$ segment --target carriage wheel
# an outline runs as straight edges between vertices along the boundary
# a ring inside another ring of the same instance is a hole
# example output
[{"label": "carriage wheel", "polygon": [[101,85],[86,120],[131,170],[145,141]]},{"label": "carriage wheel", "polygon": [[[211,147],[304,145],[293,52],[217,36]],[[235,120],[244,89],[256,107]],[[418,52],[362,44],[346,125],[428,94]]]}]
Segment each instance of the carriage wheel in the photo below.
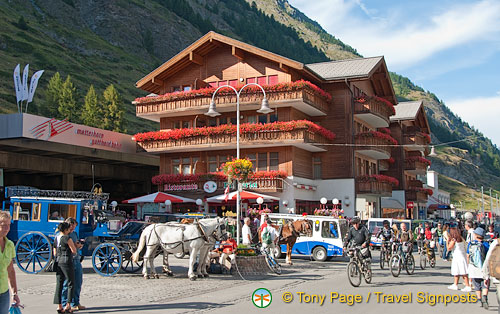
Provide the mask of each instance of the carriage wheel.
[{"label": "carriage wheel", "polygon": [[52,257],[52,248],[51,241],[46,236],[39,232],[33,231],[25,234],[18,240],[15,248],[16,252],[15,260],[19,268],[23,271],[30,274],[38,273],[45,270],[50,264]]},{"label": "carriage wheel", "polygon": [[[139,263],[135,262],[132,261],[132,250],[133,248],[129,245],[125,245],[123,249],[122,250],[122,261],[121,268],[124,272],[129,273],[135,273],[142,269],[144,264],[144,260],[140,261]],[[135,251],[138,248],[134,248]]]},{"label": "carriage wheel", "polygon": [[102,276],[112,276],[116,274],[120,269],[122,265],[122,255],[120,250],[116,244],[110,243],[102,243],[95,248],[92,257],[92,261],[93,267],[95,272]]}]

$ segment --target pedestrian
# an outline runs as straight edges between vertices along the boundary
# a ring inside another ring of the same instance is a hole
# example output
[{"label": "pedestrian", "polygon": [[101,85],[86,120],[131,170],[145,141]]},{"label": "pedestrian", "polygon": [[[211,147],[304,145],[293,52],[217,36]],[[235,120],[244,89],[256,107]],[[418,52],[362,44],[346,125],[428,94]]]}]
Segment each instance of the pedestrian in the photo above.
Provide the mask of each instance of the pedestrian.
[{"label": "pedestrian", "polygon": [[419,254],[422,249],[423,245],[423,241],[425,237],[425,231],[422,223],[419,223],[419,224],[415,229],[416,238],[417,242],[418,250]]},{"label": "pedestrian", "polygon": [[56,288],[54,298],[54,304],[58,304],[57,313],[64,313],[62,312],[70,313],[74,312],[73,311],[69,302],[64,309],[62,305],[62,293],[64,281],[68,279],[68,285],[67,300],[72,300],[74,296],[74,289],[75,273],[73,263],[73,257],[77,251],[73,240],[69,237],[70,229],[70,224],[66,222],[59,223],[58,229],[61,235],[54,246],[56,247],[56,261],[57,265],[56,270]]},{"label": "pedestrian", "polygon": [[[5,211],[0,211],[0,314],[5,314],[9,313],[9,309],[11,302],[17,306],[20,305],[20,300],[17,292],[17,284],[15,270],[13,263],[13,260],[15,256],[15,248],[14,243],[7,238],[7,234],[9,233],[10,229],[11,218],[9,212]],[[12,291],[12,300],[10,297],[10,291]],[[9,291],[9,284],[11,286]]]},{"label": "pedestrian", "polygon": [[441,222],[440,221],[437,225],[436,232],[436,242],[438,245],[438,253],[443,254],[444,249],[443,248],[444,244],[443,235],[442,236],[443,231],[443,227]]},{"label": "pedestrian", "polygon": [[443,228],[442,232],[442,236],[443,252],[442,257],[443,261],[447,261],[448,260],[449,252],[447,248],[447,245],[449,241],[449,237],[450,235],[448,229],[449,231],[449,224],[446,223]]},{"label": "pedestrian", "polygon": [[[500,273],[498,272],[499,268],[499,259],[500,261],[499,255],[500,251],[494,249],[499,245],[498,237],[497,239],[491,242],[488,252],[484,261],[482,271],[483,269],[483,277],[485,280],[489,279],[491,283],[495,284],[496,288],[496,292],[497,302],[500,304]],[[498,308],[498,313],[500,314],[500,306]]]},{"label": "pedestrian", "polygon": [[250,228],[250,224],[251,222],[249,217],[245,217],[244,220],[244,224],[242,230],[242,243],[245,245],[251,245],[252,241],[252,233]]},{"label": "pedestrian", "polygon": [[454,283],[447,288],[453,290],[458,290],[458,286],[460,277],[462,276],[465,287],[461,290],[467,293],[471,291],[469,280],[467,267],[467,263],[465,246],[465,242],[463,238],[460,234],[457,228],[450,228],[449,234],[449,240],[447,244],[447,250],[449,251],[453,250],[453,258],[451,266],[451,273],[454,277]]},{"label": "pedestrian", "polygon": [[467,244],[471,242],[473,238],[472,234],[474,230],[473,225],[473,224],[472,220],[467,220],[464,225],[466,237],[466,242]]},{"label": "pedestrian", "polygon": [[468,273],[474,290],[480,302],[481,306],[488,310],[489,306],[488,301],[489,279],[485,280],[482,268],[487,255],[488,247],[487,243],[483,241],[485,234],[485,230],[478,226],[473,232],[473,238],[467,248],[467,253],[469,258]]},{"label": "pedestrian", "polygon": [[488,227],[488,233],[487,231],[485,239],[489,241],[493,240],[498,238],[499,236],[498,231],[497,233],[494,229],[494,224],[490,224]]},{"label": "pedestrian", "polygon": [[[75,228],[77,227],[78,223],[74,218],[71,217],[64,220],[71,225],[69,236],[75,244],[77,251],[76,255],[73,258],[73,263],[75,275],[74,284],[74,296],[70,303],[73,310],[84,310],[87,308],[80,304],[80,297],[81,289],[83,281],[83,270],[79,253],[79,251],[83,246],[83,245],[78,238]],[[63,286],[62,295],[62,304],[64,308],[68,302],[66,297],[68,288],[68,282],[66,279]]]}]

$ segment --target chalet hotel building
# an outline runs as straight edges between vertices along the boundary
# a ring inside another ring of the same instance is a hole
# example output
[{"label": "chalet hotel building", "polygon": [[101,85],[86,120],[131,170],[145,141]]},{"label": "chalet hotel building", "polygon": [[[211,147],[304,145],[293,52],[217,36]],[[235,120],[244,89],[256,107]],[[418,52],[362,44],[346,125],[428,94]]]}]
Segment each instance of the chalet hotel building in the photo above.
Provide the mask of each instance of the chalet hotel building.
[{"label": "chalet hotel building", "polygon": [[[264,205],[286,214],[292,207],[295,213],[312,212],[321,206],[320,198],[328,199],[327,207],[332,208],[332,199],[338,199],[346,216],[377,217],[384,215],[381,205],[381,197],[393,197],[393,189],[413,198],[410,186],[422,187],[415,182],[420,171],[406,168],[405,160],[410,157],[421,166],[427,151],[429,129],[422,106],[414,116],[421,120],[416,123],[401,113],[402,119],[391,120],[397,109],[397,101],[384,58],[377,57],[307,64],[301,63],[210,31],[198,40],[137,82],[135,86],[151,94],[134,101],[137,117],[160,122],[160,131],[134,135],[138,145],[148,153],[160,155],[160,174],[152,179],[160,190],[186,197],[205,200],[210,197],[223,194],[226,181],[220,176],[221,164],[236,156],[236,96],[233,91],[221,90],[215,96],[216,110],[222,114],[214,118],[206,116],[215,87],[226,85],[240,87],[247,83],[257,83],[264,87],[269,105],[273,112],[268,114],[258,114],[263,97],[261,88],[249,87],[240,96],[241,130],[240,142],[241,156],[252,160],[256,174],[243,188],[281,199]],[[233,208],[235,203],[204,203],[207,210],[220,213]],[[217,189],[208,191],[203,188],[206,181],[216,182]],[[412,211],[403,211],[403,216],[413,216]],[[256,205],[243,203],[243,207]]]}]

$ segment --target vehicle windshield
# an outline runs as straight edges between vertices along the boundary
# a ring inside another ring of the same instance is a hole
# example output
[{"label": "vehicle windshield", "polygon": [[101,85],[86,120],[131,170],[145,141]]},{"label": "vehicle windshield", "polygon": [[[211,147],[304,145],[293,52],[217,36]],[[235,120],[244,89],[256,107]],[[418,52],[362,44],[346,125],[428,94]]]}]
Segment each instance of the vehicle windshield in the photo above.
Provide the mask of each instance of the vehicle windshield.
[{"label": "vehicle windshield", "polygon": [[368,229],[371,234],[375,234],[379,232],[383,227],[383,221],[370,221],[368,224]]}]

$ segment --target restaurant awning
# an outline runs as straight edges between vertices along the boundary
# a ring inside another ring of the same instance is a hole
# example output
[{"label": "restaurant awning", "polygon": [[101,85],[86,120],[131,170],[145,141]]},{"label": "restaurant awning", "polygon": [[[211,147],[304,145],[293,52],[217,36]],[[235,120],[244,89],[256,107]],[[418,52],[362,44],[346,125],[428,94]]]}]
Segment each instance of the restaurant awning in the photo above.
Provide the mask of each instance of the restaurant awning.
[{"label": "restaurant awning", "polygon": [[[255,200],[260,197],[262,197],[264,201],[264,202],[269,201],[278,201],[281,199],[278,197],[276,197],[268,195],[252,192],[247,191],[243,190],[240,194],[242,200]],[[229,195],[223,195],[225,194],[215,196],[208,198],[207,197],[207,202],[226,202],[226,197],[228,202],[229,201],[235,201],[237,197],[237,192],[235,191],[233,192],[227,194]]]},{"label": "restaurant awning", "polygon": [[135,204],[136,203],[163,203],[167,200],[169,200],[173,203],[195,203],[196,201],[192,199],[183,197],[162,192],[158,192],[154,193],[127,200],[125,200],[121,203]]},{"label": "restaurant awning", "polygon": [[405,209],[405,208],[398,200],[391,198],[382,198],[381,201],[381,206],[382,208],[393,209]]}]

